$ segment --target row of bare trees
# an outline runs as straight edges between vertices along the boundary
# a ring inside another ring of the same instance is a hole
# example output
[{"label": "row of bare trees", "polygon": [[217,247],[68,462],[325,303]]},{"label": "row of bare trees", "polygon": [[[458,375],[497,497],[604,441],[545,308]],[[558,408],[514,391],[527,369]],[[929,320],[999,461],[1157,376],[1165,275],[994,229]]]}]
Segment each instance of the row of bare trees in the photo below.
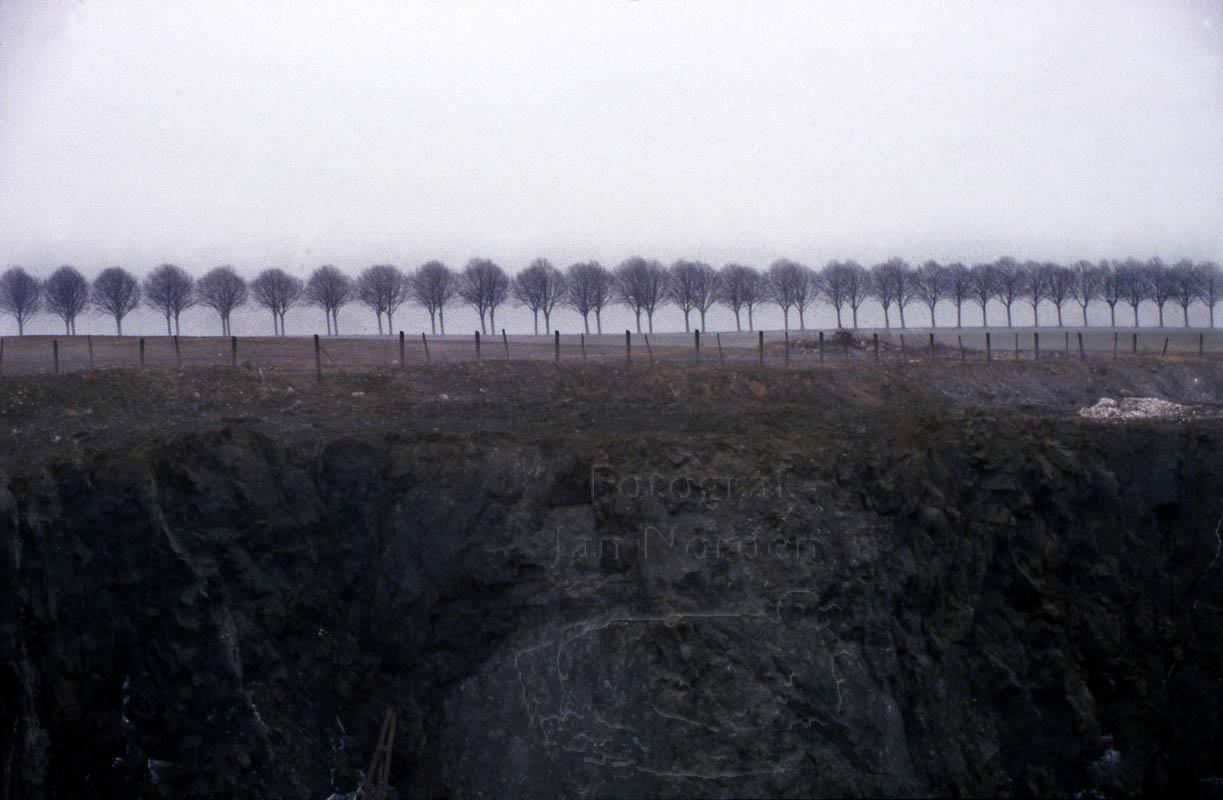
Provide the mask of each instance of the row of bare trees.
[{"label": "row of bare trees", "polygon": [[75,333],[76,318],[90,306],[112,317],[121,335],[123,319],[142,303],[164,315],[168,333],[177,333],[182,312],[199,304],[217,312],[224,335],[229,335],[231,312],[251,301],[272,314],[274,334],[284,335],[286,312],[297,306],[312,306],[323,310],[328,334],[339,334],[339,309],[352,302],[363,304],[375,313],[379,332],[394,332],[394,316],[404,303],[416,303],[428,312],[432,331],[445,333],[445,309],[460,300],[478,312],[483,332],[496,331],[496,311],[509,301],[531,309],[537,334],[541,314],[546,332],[557,307],[569,307],[581,315],[586,333],[593,315],[597,332],[602,333],[602,312],[613,303],[626,306],[634,315],[638,332],[653,329],[655,311],[669,303],[681,310],[687,332],[694,311],[703,330],[708,310],[720,304],[734,313],[737,330],[754,330],[754,310],[765,304],[779,306],[788,331],[794,313],[802,331],[810,308],[819,301],[835,308],[837,327],[858,327],[858,310],[870,300],[879,304],[890,329],[895,309],[900,328],[907,327],[905,312],[915,304],[925,307],[934,326],[938,303],[954,304],[957,327],[962,327],[964,305],[976,305],[986,326],[991,299],[1003,306],[1009,328],[1015,303],[1029,304],[1038,325],[1042,303],[1053,307],[1059,327],[1067,304],[1077,304],[1085,327],[1088,305],[1095,300],[1108,305],[1111,325],[1117,325],[1117,305],[1129,306],[1136,326],[1140,303],[1153,302],[1162,328],[1167,304],[1179,305],[1187,327],[1189,306],[1198,301],[1208,309],[1211,328],[1223,281],[1217,263],[1182,261],[1167,266],[1161,259],[1087,262],[1065,265],[1008,258],[972,265],[927,262],[915,268],[896,257],[868,268],[852,261],[833,261],[819,271],[784,258],[761,270],[733,262],[717,269],[701,261],[680,260],[667,267],[656,261],[633,256],[611,270],[594,261],[575,263],[562,271],[541,257],[513,277],[490,259],[474,258],[459,272],[433,260],[410,272],[385,264],[371,266],[354,279],[330,264],[317,269],[304,281],[278,268],[264,270],[249,283],[230,266],[219,266],[197,279],[175,265],[162,264],[141,281],[119,266],[104,270],[90,282],[72,266],[61,266],[42,282],[15,266],[0,276],[0,309],[14,317],[21,333],[31,316],[44,310],[61,318],[68,334]]}]

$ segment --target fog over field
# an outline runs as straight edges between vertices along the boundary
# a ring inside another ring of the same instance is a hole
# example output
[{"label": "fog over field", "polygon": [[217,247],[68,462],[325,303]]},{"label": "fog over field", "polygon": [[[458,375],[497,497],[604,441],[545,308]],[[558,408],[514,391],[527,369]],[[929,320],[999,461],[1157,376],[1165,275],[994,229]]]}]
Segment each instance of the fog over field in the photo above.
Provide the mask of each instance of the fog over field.
[{"label": "fog over field", "polygon": [[[228,262],[249,277],[271,265],[303,275],[330,262],[352,273],[379,261],[410,268],[435,257],[458,269],[472,256],[490,257],[512,272],[543,255],[559,266],[593,258],[610,267],[630,255],[766,265],[780,256],[819,266],[832,259],[978,262],[1000,257],[1061,261],[1129,257],[1223,261],[1223,6],[1215,0],[1150,3],[982,3],[638,2],[290,3],[8,0],[0,12],[0,266],[22,265],[40,277],[67,262],[91,276],[115,263],[140,274],[167,260],[196,274]],[[374,315],[352,306],[340,314],[346,332],[374,332]],[[288,316],[288,333],[320,329],[321,313],[298,309]],[[235,318],[234,333],[263,333],[267,322],[253,309]],[[192,333],[213,333],[211,314],[197,309],[183,319]],[[129,332],[156,334],[161,322],[141,310],[129,322]],[[529,330],[529,313],[507,309],[502,318],[510,329]],[[475,314],[454,309],[451,331],[476,328]],[[424,313],[409,309],[396,326],[420,330]],[[107,332],[101,317],[82,319],[80,332]],[[52,333],[58,322],[42,315],[30,330]],[[708,327],[731,327],[729,314],[718,308]],[[658,317],[662,328],[681,324],[672,307]],[[616,330],[629,321],[618,309],[605,323]],[[770,308],[759,322],[777,328],[781,315]],[[562,312],[560,327],[576,330],[577,316]],[[813,323],[831,325],[828,308]]]}]

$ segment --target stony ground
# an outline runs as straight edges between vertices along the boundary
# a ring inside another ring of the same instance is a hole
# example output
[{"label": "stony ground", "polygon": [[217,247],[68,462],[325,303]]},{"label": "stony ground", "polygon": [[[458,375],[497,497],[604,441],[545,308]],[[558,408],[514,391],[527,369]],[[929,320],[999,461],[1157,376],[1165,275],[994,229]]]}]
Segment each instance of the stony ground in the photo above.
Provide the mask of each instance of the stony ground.
[{"label": "stony ground", "polygon": [[1223,601],[1217,520],[1223,515],[1223,423],[1209,416],[1098,422],[1078,415],[1101,398],[1155,398],[1204,409],[1219,408],[1223,374],[1209,361],[1137,359],[1115,363],[887,364],[875,369],[661,369],[484,362],[335,377],[229,368],[0,378],[0,728],[9,797],[324,797],[356,788],[387,707],[400,712],[392,781],[404,796],[549,796],[1132,795],[1157,791],[1208,794],[1223,775],[1223,729],[1213,711],[1223,700]]}]

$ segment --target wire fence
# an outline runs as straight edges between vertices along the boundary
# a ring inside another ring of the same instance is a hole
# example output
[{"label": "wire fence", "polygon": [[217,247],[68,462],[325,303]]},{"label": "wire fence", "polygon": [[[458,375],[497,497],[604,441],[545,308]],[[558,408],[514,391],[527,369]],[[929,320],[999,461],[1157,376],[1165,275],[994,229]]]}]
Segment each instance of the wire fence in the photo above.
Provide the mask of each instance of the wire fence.
[{"label": "wire fence", "polygon": [[437,363],[483,360],[549,360],[562,364],[642,364],[771,368],[925,361],[987,364],[995,361],[1163,357],[1213,358],[1223,352],[1218,331],[1211,329],[952,329],[853,331],[809,331],[576,334],[554,332],[551,336],[497,335],[436,336],[421,334],[380,337],[211,337],[25,336],[0,338],[0,375],[66,373],[107,369],[185,369],[205,367],[233,367],[292,372],[314,372],[317,376]]}]

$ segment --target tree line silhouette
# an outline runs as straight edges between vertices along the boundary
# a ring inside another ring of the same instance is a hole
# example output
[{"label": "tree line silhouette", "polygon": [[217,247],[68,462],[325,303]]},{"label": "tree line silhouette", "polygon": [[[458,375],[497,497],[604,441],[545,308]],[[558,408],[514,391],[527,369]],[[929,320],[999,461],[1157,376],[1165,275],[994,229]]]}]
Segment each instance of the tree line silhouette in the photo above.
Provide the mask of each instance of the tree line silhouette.
[{"label": "tree line silhouette", "polygon": [[929,261],[915,268],[897,257],[867,268],[853,261],[833,261],[818,270],[788,259],[776,260],[765,271],[734,262],[717,269],[701,261],[680,260],[667,267],[658,261],[633,256],[611,270],[595,261],[575,263],[562,271],[541,257],[513,276],[493,261],[477,257],[457,271],[436,260],[406,271],[389,264],[372,265],[354,278],[331,265],[319,267],[304,281],[278,268],[266,269],[248,282],[232,266],[220,266],[197,278],[172,263],[158,266],[141,281],[122,267],[105,268],[91,282],[73,266],[61,266],[43,281],[14,266],[0,276],[0,310],[14,317],[21,335],[32,316],[44,312],[58,316],[71,336],[78,316],[91,307],[112,317],[121,336],[123,319],[142,304],[164,315],[168,334],[178,334],[181,313],[196,305],[215,310],[224,335],[230,335],[230,314],[250,301],[271,313],[275,335],[284,335],[286,313],[296,307],[314,307],[323,311],[328,335],[339,335],[339,309],[351,303],[363,304],[376,314],[379,333],[394,333],[393,317],[405,303],[416,303],[428,313],[432,332],[445,334],[445,309],[462,302],[477,312],[483,332],[494,331],[496,311],[509,302],[532,310],[536,335],[542,314],[545,331],[551,330],[551,314],[559,307],[571,308],[582,317],[584,330],[602,333],[602,312],[611,305],[623,305],[634,314],[638,332],[653,332],[655,311],[670,303],[683,312],[685,332],[695,311],[703,331],[708,310],[719,304],[733,312],[737,330],[754,329],[754,311],[765,304],[781,307],[786,331],[796,313],[800,332],[805,330],[806,313],[819,301],[835,309],[838,328],[858,327],[858,310],[870,300],[882,307],[886,327],[892,327],[894,309],[900,328],[907,328],[905,310],[915,304],[928,308],[932,327],[937,325],[935,311],[939,302],[955,304],[957,329],[963,326],[964,305],[978,305],[985,327],[991,299],[1003,305],[1009,328],[1015,303],[1029,304],[1039,325],[1041,303],[1052,304],[1060,328],[1067,304],[1078,305],[1083,326],[1087,326],[1087,305],[1096,300],[1109,306],[1110,326],[1117,326],[1117,305],[1129,306],[1137,327],[1139,305],[1147,301],[1155,303],[1161,328],[1167,304],[1179,305],[1187,328],[1189,307],[1196,301],[1208,308],[1211,329],[1222,283],[1218,264],[1185,260],[1169,265],[1158,258],[1062,264],[1004,259],[971,265]]}]

